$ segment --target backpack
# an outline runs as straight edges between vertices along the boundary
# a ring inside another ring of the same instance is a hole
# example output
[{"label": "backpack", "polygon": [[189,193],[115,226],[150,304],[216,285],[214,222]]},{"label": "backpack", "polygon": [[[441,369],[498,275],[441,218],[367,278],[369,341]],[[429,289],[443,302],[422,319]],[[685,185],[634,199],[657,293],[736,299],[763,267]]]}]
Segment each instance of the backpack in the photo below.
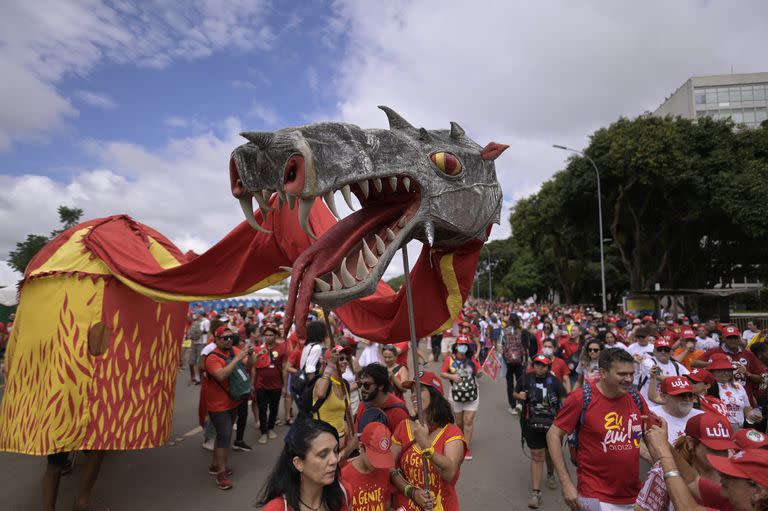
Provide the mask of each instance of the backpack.
[{"label": "backpack", "polygon": [[[537,431],[546,432],[551,426],[558,411],[562,396],[557,395],[558,403],[554,406],[550,405],[548,406],[541,403],[534,403],[532,399],[536,388],[536,378],[529,373],[526,377],[528,380],[528,400],[526,400],[526,415],[524,419],[521,414],[521,419],[529,429]],[[547,389],[554,389],[554,376],[552,373],[548,373],[544,384]]]},{"label": "backpack", "polygon": [[[232,400],[245,401],[250,397],[251,391],[251,384],[247,369],[241,362],[237,362],[235,367],[229,377],[229,387],[228,394]],[[231,362],[232,358],[228,358],[220,353],[214,352],[210,352],[224,360],[227,365]],[[226,391],[223,385],[215,378],[211,374],[211,379],[217,382],[222,389]]]},{"label": "backpack", "polygon": [[[579,420],[575,429],[568,437],[569,448],[571,461],[576,467],[577,465],[578,435],[580,427],[584,422],[586,412],[589,405],[591,403],[592,393],[590,384],[587,384],[582,387],[583,391],[583,404]],[[629,394],[631,395],[634,402],[641,414],[643,413],[643,409],[642,398],[635,388],[630,388]]]},{"label": "backpack", "polygon": [[[306,361],[301,367],[298,373],[294,374],[291,378],[291,391],[299,400],[303,399],[307,389],[312,387],[320,376],[319,372],[316,372],[312,379],[308,379],[306,368]],[[310,346],[307,360],[313,349],[318,345],[322,351],[322,346],[319,344],[314,344]]]},{"label": "backpack", "polygon": [[202,337],[201,321],[195,321],[191,324],[186,337],[195,342],[199,341]]},{"label": "backpack", "polygon": [[524,363],[526,353],[519,335],[513,330],[513,329],[507,328],[504,333],[503,347],[502,352],[505,362],[515,365],[520,365]]},{"label": "backpack", "polygon": [[[451,396],[454,402],[462,403],[475,401],[478,397],[478,387],[473,371],[473,373],[467,376],[462,376],[461,382],[455,382],[451,381]],[[456,364],[457,361],[451,357],[452,361],[451,365]]]},{"label": "backpack", "polygon": [[[637,385],[638,390],[642,389],[649,379],[649,377],[641,377],[638,382],[638,387]],[[675,369],[676,376],[680,376],[679,363],[673,359],[670,359]],[[649,358],[653,360],[656,366],[658,362],[654,357],[649,355]]]},{"label": "backpack", "polygon": [[375,422],[379,422],[383,424],[392,431],[385,411],[389,409],[398,408],[404,410],[408,414],[410,413],[404,404],[399,402],[395,402],[381,407],[377,407],[369,406],[364,403],[364,410],[360,417],[357,427],[357,433],[361,434],[363,429],[369,424]]}]

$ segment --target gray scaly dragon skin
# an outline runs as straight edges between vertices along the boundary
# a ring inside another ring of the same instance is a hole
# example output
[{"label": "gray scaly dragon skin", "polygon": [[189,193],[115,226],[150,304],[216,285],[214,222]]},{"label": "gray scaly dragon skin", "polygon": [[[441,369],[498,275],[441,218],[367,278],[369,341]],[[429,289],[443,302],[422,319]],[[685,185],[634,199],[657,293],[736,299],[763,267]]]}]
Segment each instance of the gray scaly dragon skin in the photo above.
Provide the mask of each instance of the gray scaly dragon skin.
[{"label": "gray scaly dragon skin", "polygon": [[[468,137],[459,125],[452,122],[450,130],[418,130],[390,108],[380,107],[388,116],[391,129],[362,129],[355,125],[343,123],[321,123],[281,129],[273,132],[249,132],[241,134],[251,142],[238,146],[232,153],[230,168],[233,194],[240,200],[249,223],[255,228],[262,230],[252,215],[252,196],[258,201],[264,215],[268,214],[268,197],[277,192],[281,203],[298,204],[299,223],[312,237],[307,218],[316,197],[322,197],[337,218],[333,193],[340,190],[352,209],[349,192],[356,194],[364,210],[371,203],[405,198],[402,217],[363,235],[358,245],[336,263],[338,269],[333,276],[327,272],[313,290],[312,300],[323,307],[333,308],[373,293],[387,266],[398,249],[413,238],[436,248],[448,248],[473,240],[486,240],[490,225],[499,222],[502,192],[496,177],[494,161],[481,155],[483,148]],[[460,172],[450,175],[440,169],[433,156],[442,153],[452,155],[460,163]],[[303,186],[297,188],[294,179],[298,170],[300,183],[303,176]],[[297,157],[301,165],[296,167]]]}]

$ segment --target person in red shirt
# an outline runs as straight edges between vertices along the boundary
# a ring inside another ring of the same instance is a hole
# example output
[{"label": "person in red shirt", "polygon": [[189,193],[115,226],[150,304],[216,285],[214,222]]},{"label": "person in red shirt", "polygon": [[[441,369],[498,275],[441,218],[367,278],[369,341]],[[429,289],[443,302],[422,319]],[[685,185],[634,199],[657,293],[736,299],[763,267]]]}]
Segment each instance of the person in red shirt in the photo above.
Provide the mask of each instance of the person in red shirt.
[{"label": "person in red shirt", "polygon": [[[450,404],[443,395],[443,387],[440,378],[432,371],[420,371],[421,397],[426,424],[417,421],[407,420],[402,421],[393,434],[392,454],[399,470],[391,472],[391,479],[396,489],[394,493],[395,506],[401,506],[407,511],[421,511],[425,509],[434,509],[446,511],[459,511],[459,505],[456,484],[460,475],[460,466],[464,457],[465,442],[462,432],[454,423]],[[428,466],[429,492],[424,490],[425,482],[424,465],[425,459],[429,460]],[[407,386],[413,388],[416,382],[410,381]],[[416,402],[416,394],[414,390],[412,400]]]},{"label": "person in red shirt", "polygon": [[580,350],[581,346],[580,339],[582,334],[579,326],[574,324],[570,326],[568,331],[569,333],[567,337],[561,337],[559,343],[563,351],[563,358],[568,361],[572,356]]},{"label": "person in red shirt", "polygon": [[229,376],[237,369],[238,363],[243,363],[250,368],[256,360],[252,351],[241,350],[232,346],[235,334],[227,325],[217,327],[214,334],[214,341],[217,347],[205,358],[205,367],[206,373],[211,380],[204,388],[205,405],[211,421],[216,431],[216,437],[212,463],[208,472],[216,475],[219,488],[225,490],[232,488],[232,483],[230,479],[232,472],[226,464],[237,408],[240,403],[229,396]]},{"label": "person in red shirt", "polygon": [[360,437],[359,449],[360,455],[354,458],[341,469],[341,482],[346,491],[349,505],[349,511],[383,511],[387,509],[391,500],[392,486],[389,473],[394,464],[394,460],[391,452],[391,433],[385,425],[379,422],[373,422],[364,427]]},{"label": "person in red shirt", "polygon": [[374,363],[362,368],[357,375],[361,401],[356,411],[355,424],[355,430],[359,432],[367,423],[364,417],[371,417],[380,415],[379,410],[386,416],[386,426],[392,434],[401,422],[409,417],[408,409],[403,401],[391,393],[392,388],[387,368],[380,364]]},{"label": "person in red shirt", "polygon": [[285,378],[287,359],[285,343],[277,343],[278,329],[272,326],[265,326],[262,330],[263,343],[255,349],[256,356],[254,388],[258,405],[259,423],[261,434],[258,444],[266,444],[268,440],[278,438],[274,430],[281,396],[286,391]]},{"label": "person in red shirt", "polygon": [[[631,510],[641,486],[639,474],[641,428],[641,416],[648,412],[647,404],[632,386],[634,370],[634,360],[630,354],[619,348],[602,350],[599,360],[601,378],[597,383],[584,386],[569,395],[547,434],[547,444],[561,484],[564,500],[570,509],[600,509],[601,503],[607,503],[619,509]],[[566,466],[562,446],[564,436],[578,430],[578,448],[576,453],[578,488],[574,486]],[[585,399],[590,400],[585,410]]]},{"label": "person in red shirt", "polygon": [[460,337],[452,349],[452,354],[444,359],[440,373],[441,377],[450,381],[451,389],[451,398],[456,424],[463,431],[466,445],[465,460],[468,461],[473,459],[471,448],[474,426],[474,422],[479,406],[479,390],[476,379],[482,376],[481,366],[474,356],[472,345],[466,338]]},{"label": "person in red shirt", "polygon": [[258,506],[263,511],[304,511],[311,510],[334,511],[348,511],[348,502],[339,479],[339,439],[336,428],[323,421],[310,418],[298,418],[287,434],[282,451],[273,469],[260,492]]},{"label": "person in red shirt", "polygon": [[[571,372],[564,360],[556,356],[555,355],[555,341],[549,339],[545,339],[542,345],[542,354],[548,357],[552,362],[550,370],[563,385],[567,393],[571,393],[572,389],[570,378]],[[527,372],[533,372],[533,368],[529,366]]]}]

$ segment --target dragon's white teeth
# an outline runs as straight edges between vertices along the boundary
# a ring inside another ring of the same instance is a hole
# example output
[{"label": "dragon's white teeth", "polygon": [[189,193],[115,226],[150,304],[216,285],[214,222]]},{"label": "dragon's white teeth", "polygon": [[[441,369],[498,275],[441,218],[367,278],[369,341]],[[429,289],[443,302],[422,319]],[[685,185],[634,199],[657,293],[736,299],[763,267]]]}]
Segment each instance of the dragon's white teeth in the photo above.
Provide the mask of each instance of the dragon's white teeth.
[{"label": "dragon's white teeth", "polygon": [[323,196],[323,200],[324,200],[329,209],[336,218],[336,219],[340,219],[341,217],[337,210],[334,197],[334,192],[330,191]]},{"label": "dragon's white teeth", "polygon": [[313,239],[317,239],[316,235],[312,231],[309,225],[309,216],[314,200],[313,196],[309,198],[301,198],[299,201],[299,207],[298,216],[299,224],[302,229],[309,237]]},{"label": "dragon's white teeth", "polygon": [[372,180],[374,187],[375,188],[377,192],[381,192],[382,188],[382,183],[381,179],[377,177]]},{"label": "dragon's white teeth", "polygon": [[368,198],[369,192],[369,185],[368,180],[363,180],[358,183],[359,186],[365,198]]},{"label": "dragon's white teeth", "polygon": [[397,226],[402,229],[406,224],[406,220],[405,216],[404,216],[400,218],[397,223]]},{"label": "dragon's white teeth", "polygon": [[253,192],[253,196],[258,204],[262,215],[262,220],[266,219],[267,213],[275,210],[269,206],[269,202],[260,191],[255,191],[257,192]]},{"label": "dragon's white teeth", "polygon": [[273,191],[265,189],[266,190],[262,190],[262,195],[269,204]]},{"label": "dragon's white teeth", "polygon": [[253,200],[252,196],[240,197],[239,201],[247,222],[253,228],[261,232],[268,234],[272,232],[266,229],[260,225],[256,220],[253,213]]},{"label": "dragon's white teeth", "polygon": [[396,237],[394,232],[389,228],[387,228],[386,231],[387,240],[389,241],[393,241],[395,238]]},{"label": "dragon's white teeth", "polygon": [[352,202],[350,186],[348,185],[344,185],[341,189],[342,194],[346,203],[351,210],[355,212],[355,209]]},{"label": "dragon's white teeth", "polygon": [[389,180],[389,184],[392,191],[393,192],[395,192],[397,188],[398,181],[396,176],[392,176],[387,180]]},{"label": "dragon's white teeth", "polygon": [[280,204],[282,207],[282,205],[287,203],[288,201],[285,192],[283,191],[278,190],[277,192]]},{"label": "dragon's white teeth", "polygon": [[365,260],[366,265],[369,267],[374,267],[378,263],[378,259],[376,257],[370,249],[367,242],[363,239],[363,250],[362,250]]},{"label": "dragon's white teeth", "polygon": [[403,177],[402,181],[406,192],[409,192],[410,190],[410,178],[406,177]]},{"label": "dragon's white teeth", "polygon": [[378,234],[375,234],[375,241],[378,254],[381,255],[385,252],[386,248],[386,245],[382,239]]},{"label": "dragon's white teeth", "polygon": [[[361,281],[368,277],[368,269],[365,262],[364,257],[362,250],[359,253],[356,270],[356,275],[357,279]],[[365,244],[364,240],[363,242],[364,246]]]},{"label": "dragon's white teeth", "polygon": [[335,272],[331,272],[332,278],[332,287],[333,291],[337,291],[343,289],[344,286]]},{"label": "dragon's white teeth", "polygon": [[345,287],[349,288],[354,286],[357,282],[353,276],[352,276],[347,267],[347,261],[346,256],[342,261],[340,268],[340,273],[342,281]]},{"label": "dragon's white teeth", "polygon": [[296,196],[289,194],[287,196],[288,200],[288,204],[290,209],[293,210],[295,206],[296,202]]},{"label": "dragon's white teeth", "polygon": [[279,266],[279,270],[280,269],[289,273],[292,273],[293,271],[294,270],[290,267],[284,266]]},{"label": "dragon's white teeth", "polygon": [[318,292],[326,292],[331,290],[332,286],[323,280],[318,278],[315,278],[315,290]]}]

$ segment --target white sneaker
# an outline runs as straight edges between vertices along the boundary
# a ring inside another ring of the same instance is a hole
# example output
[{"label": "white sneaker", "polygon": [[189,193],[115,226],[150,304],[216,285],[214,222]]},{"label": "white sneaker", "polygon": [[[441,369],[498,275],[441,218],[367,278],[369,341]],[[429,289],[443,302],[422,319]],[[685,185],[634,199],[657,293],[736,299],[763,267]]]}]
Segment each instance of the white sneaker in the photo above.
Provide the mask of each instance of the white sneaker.
[{"label": "white sneaker", "polygon": [[215,446],[215,442],[214,438],[209,440],[205,440],[202,444],[202,448],[211,451],[213,451]]},{"label": "white sneaker", "polygon": [[258,440],[257,442],[262,445],[267,443],[268,437],[266,434],[262,434]]},{"label": "white sneaker", "polygon": [[506,410],[512,415],[517,415],[518,413],[516,408],[513,408],[511,407]]},{"label": "white sneaker", "polygon": [[269,439],[276,439],[277,437],[276,432],[275,434],[274,430],[269,430],[267,435]]},{"label": "white sneaker", "polygon": [[517,414],[521,413],[522,409],[522,405],[518,404],[517,403],[516,409],[515,407]]}]

